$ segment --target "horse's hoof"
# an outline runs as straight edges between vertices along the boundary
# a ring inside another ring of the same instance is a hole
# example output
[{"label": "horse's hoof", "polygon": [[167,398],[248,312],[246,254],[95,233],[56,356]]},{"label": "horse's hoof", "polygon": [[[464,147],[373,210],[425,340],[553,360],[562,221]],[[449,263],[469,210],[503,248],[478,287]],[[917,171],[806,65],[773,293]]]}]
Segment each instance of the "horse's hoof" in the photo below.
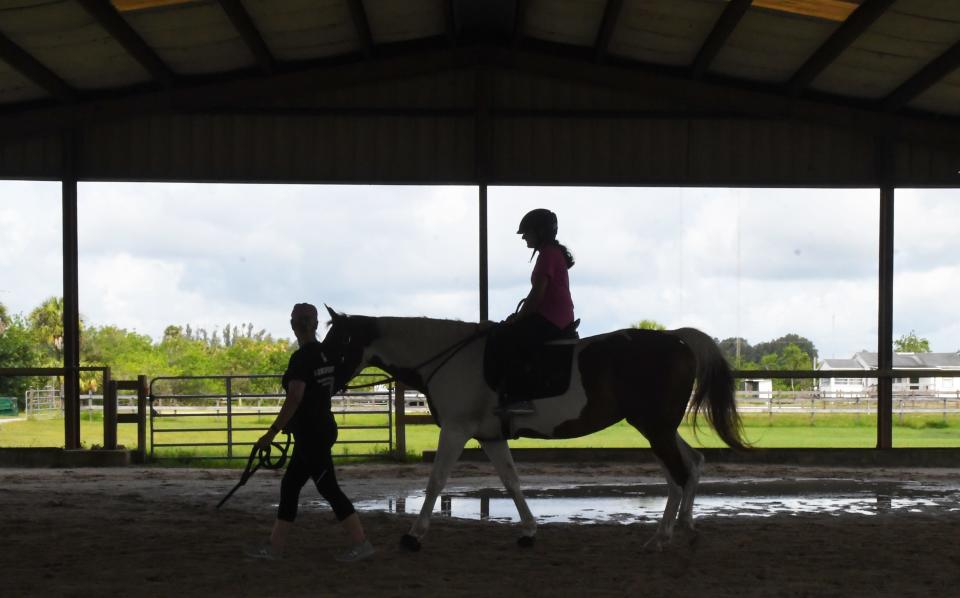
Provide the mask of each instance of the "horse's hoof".
[{"label": "horse's hoof", "polygon": [[421,548],[421,544],[419,540],[415,537],[409,534],[404,534],[401,538],[400,544],[401,548],[407,551],[412,552],[419,552]]},{"label": "horse's hoof", "polygon": [[535,542],[535,536],[522,536],[518,538],[518,546],[525,548],[529,548],[534,546]]},{"label": "horse's hoof", "polygon": [[644,544],[642,548],[644,552],[662,552],[663,548],[663,538],[659,535],[654,535]]}]

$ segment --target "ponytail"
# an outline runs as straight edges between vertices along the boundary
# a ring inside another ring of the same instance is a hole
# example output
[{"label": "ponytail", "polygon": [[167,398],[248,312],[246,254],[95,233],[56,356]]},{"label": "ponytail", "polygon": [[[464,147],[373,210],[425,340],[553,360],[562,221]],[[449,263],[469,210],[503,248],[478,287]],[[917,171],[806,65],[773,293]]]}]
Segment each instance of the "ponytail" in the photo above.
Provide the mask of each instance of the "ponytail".
[{"label": "ponytail", "polygon": [[[567,247],[555,239],[552,239],[543,244],[545,245],[549,244],[558,247],[561,251],[567,265],[567,270],[573,267],[575,263],[575,259]],[[534,257],[539,250],[539,248],[535,248],[531,255],[530,261],[532,261]]]},{"label": "ponytail", "polygon": [[573,267],[575,263],[574,257],[567,247],[554,239],[554,243],[558,246],[562,253],[564,257],[567,264],[567,268],[569,269]]}]

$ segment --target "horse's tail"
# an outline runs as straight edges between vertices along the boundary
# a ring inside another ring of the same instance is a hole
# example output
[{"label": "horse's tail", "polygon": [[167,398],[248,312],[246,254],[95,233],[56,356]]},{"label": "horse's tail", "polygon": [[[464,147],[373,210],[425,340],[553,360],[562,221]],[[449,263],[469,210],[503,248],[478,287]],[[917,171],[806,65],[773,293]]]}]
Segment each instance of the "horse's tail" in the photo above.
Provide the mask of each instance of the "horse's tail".
[{"label": "horse's tail", "polygon": [[735,383],[732,370],[716,343],[708,336],[699,330],[691,328],[682,328],[671,332],[682,340],[691,348],[696,360],[696,387],[692,400],[693,425],[695,430],[698,415],[702,412],[722,440],[731,448],[745,450],[749,448],[749,443],[744,439],[741,419],[736,409],[735,392]]}]

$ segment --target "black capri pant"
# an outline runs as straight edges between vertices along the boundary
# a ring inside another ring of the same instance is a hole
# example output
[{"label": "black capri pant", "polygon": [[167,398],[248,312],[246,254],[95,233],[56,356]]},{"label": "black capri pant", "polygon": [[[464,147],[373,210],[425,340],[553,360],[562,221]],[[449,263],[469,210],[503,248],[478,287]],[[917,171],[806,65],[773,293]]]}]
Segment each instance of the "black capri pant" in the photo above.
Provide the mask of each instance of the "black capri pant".
[{"label": "black capri pant", "polygon": [[322,497],[329,502],[338,521],[342,521],[355,512],[353,505],[337,484],[331,452],[335,438],[318,438],[304,434],[294,434],[294,448],[289,465],[281,482],[281,493],[277,516],[281,520],[293,522],[297,513],[300,492],[308,479],[312,479]]}]

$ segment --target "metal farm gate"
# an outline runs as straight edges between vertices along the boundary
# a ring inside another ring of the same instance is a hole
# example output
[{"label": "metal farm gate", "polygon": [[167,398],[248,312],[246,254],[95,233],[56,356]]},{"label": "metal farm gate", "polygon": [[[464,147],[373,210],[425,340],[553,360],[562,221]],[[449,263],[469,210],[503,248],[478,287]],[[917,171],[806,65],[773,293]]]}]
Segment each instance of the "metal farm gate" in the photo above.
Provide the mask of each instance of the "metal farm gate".
[{"label": "metal farm gate", "polygon": [[[279,375],[160,376],[151,380],[148,395],[150,418],[150,460],[246,459],[253,444],[266,431],[278,412],[285,396]],[[336,446],[339,450],[333,456],[368,456],[392,454],[394,449],[393,418],[394,388],[365,392],[346,392],[332,397],[332,409],[340,431]],[[354,450],[357,446],[364,447],[359,453]]]}]

